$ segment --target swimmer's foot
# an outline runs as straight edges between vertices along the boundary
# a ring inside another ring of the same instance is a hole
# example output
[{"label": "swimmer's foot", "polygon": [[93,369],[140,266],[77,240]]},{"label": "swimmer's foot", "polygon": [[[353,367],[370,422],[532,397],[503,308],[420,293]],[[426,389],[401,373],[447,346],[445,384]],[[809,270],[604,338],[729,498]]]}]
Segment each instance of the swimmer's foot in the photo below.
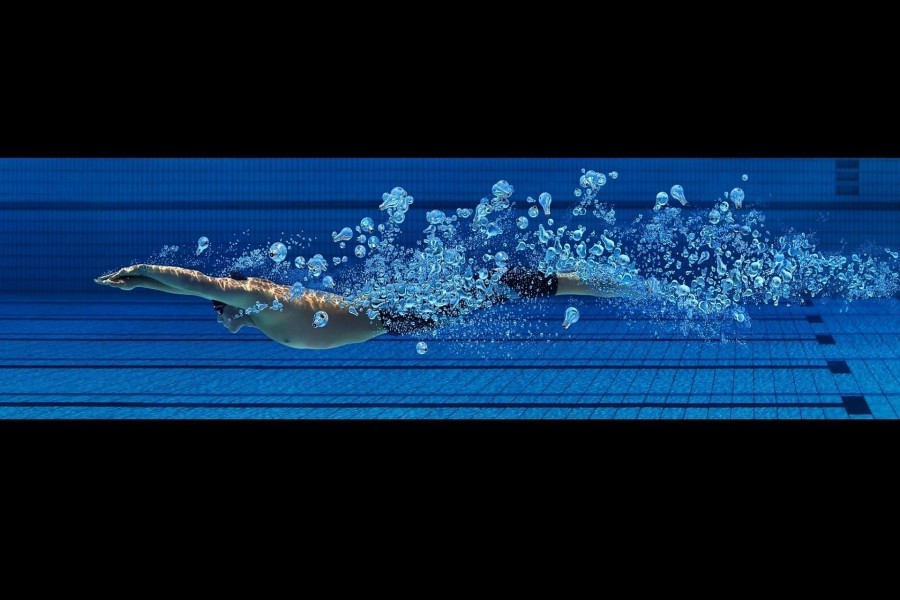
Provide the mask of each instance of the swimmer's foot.
[{"label": "swimmer's foot", "polygon": [[639,280],[631,285],[629,288],[628,296],[632,298],[645,298],[656,295],[661,289],[660,283],[654,278],[650,277],[645,279]]}]

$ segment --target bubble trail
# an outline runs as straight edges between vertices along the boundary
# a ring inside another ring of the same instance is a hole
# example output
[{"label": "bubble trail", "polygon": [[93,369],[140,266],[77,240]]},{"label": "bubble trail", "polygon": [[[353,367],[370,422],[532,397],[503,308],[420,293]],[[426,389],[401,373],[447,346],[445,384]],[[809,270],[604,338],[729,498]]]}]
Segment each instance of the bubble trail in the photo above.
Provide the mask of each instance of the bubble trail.
[{"label": "bubble trail", "polygon": [[[586,170],[577,179],[584,194],[562,210],[555,226],[550,216],[551,192],[536,192],[537,202],[513,203],[514,187],[504,179],[496,182],[486,196],[468,205],[412,212],[413,196],[399,186],[381,195],[379,220],[364,216],[355,231],[343,227],[337,237],[353,240],[348,257],[317,254],[305,241],[289,240],[244,253],[219,270],[268,269],[263,275],[291,287],[285,303],[306,294],[332,288],[349,314],[371,320],[393,316],[433,323],[436,330],[448,326],[467,329],[472,338],[512,326],[490,308],[509,301],[511,292],[503,277],[509,270],[522,267],[545,278],[558,273],[577,278],[606,298],[612,298],[624,322],[635,318],[718,339],[725,324],[733,328],[750,328],[750,307],[803,301],[803,297],[827,295],[849,300],[890,296],[899,291],[897,252],[886,248],[846,255],[818,250],[809,235],[790,231],[782,234],[768,230],[764,213],[756,209],[741,210],[745,192],[735,187],[724,199],[694,200],[688,205],[667,202],[670,196],[680,202],[685,193],[679,184],[657,194],[655,203],[636,218],[620,224],[612,207],[599,201],[595,192],[607,193],[617,176]],[[400,243],[401,225],[422,231],[414,245]],[[570,306],[562,325],[567,329],[578,320],[577,309]],[[287,254],[286,242],[299,255],[293,263],[281,264]],[[253,305],[246,311],[278,310],[273,302],[271,307]],[[314,327],[327,325],[323,316]]]}]

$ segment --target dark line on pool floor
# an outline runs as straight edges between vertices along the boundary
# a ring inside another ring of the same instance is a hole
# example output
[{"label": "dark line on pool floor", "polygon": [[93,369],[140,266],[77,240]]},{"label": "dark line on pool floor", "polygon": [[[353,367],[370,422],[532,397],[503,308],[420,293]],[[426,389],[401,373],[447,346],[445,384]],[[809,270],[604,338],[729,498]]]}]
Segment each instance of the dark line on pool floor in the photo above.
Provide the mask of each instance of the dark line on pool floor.
[{"label": "dark line on pool floor", "polygon": [[513,408],[530,409],[545,408],[739,408],[847,408],[848,414],[871,414],[871,412],[850,412],[851,408],[858,411],[858,405],[854,401],[805,403],[751,402],[720,403],[714,402],[699,403],[633,402],[586,402],[582,403],[566,402],[557,403],[541,402],[532,403],[522,402],[449,402],[445,403],[425,402],[410,403],[396,402],[374,402],[370,403],[350,402],[342,402],[278,403],[274,402],[256,403],[237,402],[217,404],[198,402],[87,401],[9,401],[0,403],[0,407],[8,408],[200,408],[251,409],[255,408],[272,409],[307,409],[330,408],[338,409],[383,408],[438,408],[483,408],[498,409]]},{"label": "dark line on pool floor", "polygon": [[[24,364],[8,365],[0,365],[0,370],[34,369],[79,370],[120,370],[124,369],[179,370],[261,370],[284,371],[291,370],[308,371],[313,369],[346,371],[361,370],[428,370],[548,370],[548,365],[486,364],[457,365],[439,364],[429,365],[405,363],[398,361],[391,364],[373,365],[369,364],[363,365],[304,364],[254,365],[241,364],[233,365],[211,364],[156,364],[152,365],[140,364],[93,365],[89,364],[31,365]],[[678,364],[669,365],[661,364],[642,365],[628,364],[601,364],[587,363],[573,364],[553,364],[552,371],[566,370],[582,370],[587,368],[595,370],[700,370],[766,369],[775,370],[812,370],[829,369],[828,365],[742,364],[724,364],[720,365]]]},{"label": "dark line on pool floor", "polygon": [[825,334],[823,335],[816,335],[815,340],[818,344],[823,345],[835,345],[836,342],[833,336],[829,334]]},{"label": "dark line on pool floor", "polygon": [[[117,392],[0,392],[0,397],[137,397],[184,398],[246,398],[254,395],[244,392],[235,393],[171,392],[131,392],[127,393]],[[672,392],[662,393],[636,392],[602,392],[598,396],[634,397],[663,396],[669,398],[688,398],[692,396],[712,397],[711,393]],[[283,393],[273,392],[258,395],[267,398],[320,398],[324,396],[358,398],[359,393],[332,393],[324,394],[320,392],[308,393],[299,392],[293,393]],[[473,393],[429,392],[430,397],[467,398],[473,397]],[[486,394],[495,398],[503,397],[520,398],[525,393],[498,392]],[[574,395],[570,392],[541,392],[540,397],[569,397]],[[808,392],[802,393],[782,394],[794,397],[822,398],[824,394]],[[770,396],[775,395],[756,392],[735,392],[730,395],[737,397],[752,397],[758,395]],[[382,397],[410,397],[409,393],[387,393],[381,392],[376,395]],[[681,402],[669,402],[669,404],[678,404],[687,405],[691,402],[687,400]]]},{"label": "dark line on pool floor", "polygon": [[843,404],[849,415],[872,415],[871,409],[863,395],[842,395],[841,397]]},{"label": "dark line on pool floor", "polygon": [[829,369],[832,374],[850,374],[851,372],[850,368],[846,361],[842,360],[836,361],[826,361]]}]

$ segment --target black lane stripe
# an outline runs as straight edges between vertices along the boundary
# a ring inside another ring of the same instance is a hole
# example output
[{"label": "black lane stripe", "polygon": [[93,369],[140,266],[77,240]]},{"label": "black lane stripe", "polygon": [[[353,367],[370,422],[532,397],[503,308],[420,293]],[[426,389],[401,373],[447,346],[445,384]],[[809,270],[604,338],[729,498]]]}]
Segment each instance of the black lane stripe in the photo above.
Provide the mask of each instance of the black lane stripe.
[{"label": "black lane stripe", "polygon": [[709,402],[705,403],[684,403],[676,405],[663,402],[617,402],[613,403],[595,402],[576,403],[570,402],[556,403],[538,402],[534,403],[520,402],[499,403],[481,402],[454,402],[440,403],[430,402],[412,403],[374,402],[370,403],[350,402],[341,402],[279,403],[275,402],[255,403],[238,402],[218,404],[199,402],[88,401],[87,401],[0,401],[0,407],[15,408],[195,408],[251,409],[255,408],[314,409],[323,408],[346,409],[375,408],[489,408],[494,409],[517,408],[525,409],[548,408],[727,408],[843,408],[850,405],[856,410],[857,404],[844,402],[786,403],[771,402],[763,403],[744,402],[726,403]]},{"label": "black lane stripe", "polygon": [[[261,367],[268,366],[274,369],[329,368],[338,368],[350,364],[347,369],[359,368],[388,369],[398,370],[407,368],[408,364],[400,360],[390,366],[382,364],[358,366],[351,363],[361,363],[365,361],[349,361],[344,359],[317,358],[304,360],[304,366],[299,366],[297,361],[283,358],[261,359],[218,358],[215,365],[205,364],[196,368],[230,368],[234,365],[250,368],[255,364]],[[644,359],[619,358],[616,365],[628,364],[630,369],[645,369],[649,371],[668,368],[693,369],[723,369],[734,368],[768,370],[773,368],[782,369],[813,369],[817,368],[828,369],[831,373],[842,372],[831,365],[823,367],[808,364],[794,365],[784,365],[765,362],[756,362],[751,365],[734,365],[719,359],[706,358],[695,361],[689,360],[670,359],[649,366]],[[169,368],[165,366],[155,367],[153,363],[172,359],[151,357],[143,359],[123,358],[104,358],[101,366],[96,359],[50,358],[35,359],[37,362],[26,367],[1,363],[13,359],[0,359],[0,368],[47,369],[61,369],[72,368],[74,364],[80,369],[103,368],[109,369],[158,368]],[[457,359],[451,367],[460,368],[478,368],[486,359]],[[541,367],[524,367],[510,363],[514,358],[492,358],[492,361],[505,368],[516,369]],[[601,361],[588,363],[581,363],[569,368],[586,369],[618,368],[616,367],[605,367]],[[442,367],[440,362],[423,359],[415,363],[420,364],[427,362],[436,369]],[[184,368],[193,368],[186,364]],[[64,365],[59,363],[67,361]]]},{"label": "black lane stripe", "polygon": [[[245,398],[253,395],[245,393],[160,392],[0,392],[0,397],[117,397],[125,396],[134,397],[188,398]],[[685,392],[678,392],[649,394],[642,392],[609,392],[608,396],[628,396],[645,397],[649,396],[688,397],[696,394]],[[298,392],[294,393],[264,393],[265,398],[321,398],[323,393],[311,393]],[[473,393],[429,392],[428,397],[471,398]],[[571,392],[541,392],[540,397],[571,397]],[[792,393],[784,396],[821,398],[823,394],[815,393]],[[407,398],[411,395],[407,393],[389,393],[379,392],[377,396]],[[522,393],[501,393],[491,393],[491,397],[501,397],[520,398]],[[329,393],[328,396],[358,398],[359,393]],[[758,394],[751,392],[737,392],[730,395],[738,397],[751,397]],[[682,402],[669,402],[670,405],[691,405],[689,401]],[[710,397],[710,393],[696,395]]]},{"label": "black lane stripe", "polygon": [[843,404],[849,415],[872,415],[871,409],[863,395],[845,395],[841,396]]},{"label": "black lane stripe", "polygon": [[606,364],[591,363],[556,365],[550,367],[542,365],[489,364],[453,365],[439,364],[433,365],[409,364],[398,361],[392,364],[376,365],[325,365],[319,364],[287,365],[234,365],[174,364],[152,365],[139,364],[117,365],[88,365],[72,364],[50,365],[32,365],[24,364],[0,365],[0,370],[32,369],[81,370],[120,370],[126,368],[131,370],[140,369],[167,370],[177,369],[188,370],[272,370],[276,371],[295,370],[336,370],[340,371],[361,370],[468,370],[582,370],[587,368],[595,370],[702,370],[733,369],[748,370],[757,369],[780,370],[810,370],[829,369],[828,365],[770,365],[766,364],[678,365],[656,364],[652,365]]},{"label": "black lane stripe", "polygon": [[827,361],[828,367],[832,374],[850,374],[851,371],[847,362],[843,360],[837,361]]}]

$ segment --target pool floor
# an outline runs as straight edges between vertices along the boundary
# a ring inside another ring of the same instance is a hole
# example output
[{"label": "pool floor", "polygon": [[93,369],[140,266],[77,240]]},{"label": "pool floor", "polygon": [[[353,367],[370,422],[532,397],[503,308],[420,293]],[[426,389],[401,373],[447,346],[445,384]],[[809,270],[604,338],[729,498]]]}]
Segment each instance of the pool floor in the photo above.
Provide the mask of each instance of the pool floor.
[{"label": "pool floor", "polygon": [[541,311],[513,306],[504,308],[533,318],[534,331],[546,332],[544,340],[513,329],[503,341],[461,342],[426,338],[428,354],[416,354],[418,338],[386,336],[361,344],[328,351],[292,351],[247,328],[233,335],[217,324],[210,303],[189,298],[159,297],[140,291],[64,302],[9,297],[2,299],[0,418],[13,419],[771,419],[897,419],[900,411],[900,301],[893,299],[845,303],[818,299],[805,306],[764,307],[750,311],[754,324],[742,343],[705,342],[670,334],[659,335],[654,323],[622,320],[614,308],[578,300],[582,319],[565,332],[560,326],[567,298],[548,299]]}]

